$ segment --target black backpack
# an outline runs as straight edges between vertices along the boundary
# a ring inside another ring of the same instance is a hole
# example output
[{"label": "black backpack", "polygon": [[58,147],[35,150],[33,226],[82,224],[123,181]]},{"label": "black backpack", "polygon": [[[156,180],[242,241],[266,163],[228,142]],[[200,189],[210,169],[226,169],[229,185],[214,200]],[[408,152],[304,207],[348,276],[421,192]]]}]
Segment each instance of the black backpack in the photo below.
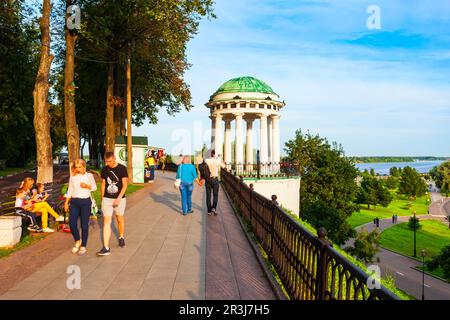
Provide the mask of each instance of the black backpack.
[{"label": "black backpack", "polygon": [[208,166],[204,160],[199,166],[200,175],[200,179],[205,179],[205,181],[209,181],[210,179],[210,171]]}]

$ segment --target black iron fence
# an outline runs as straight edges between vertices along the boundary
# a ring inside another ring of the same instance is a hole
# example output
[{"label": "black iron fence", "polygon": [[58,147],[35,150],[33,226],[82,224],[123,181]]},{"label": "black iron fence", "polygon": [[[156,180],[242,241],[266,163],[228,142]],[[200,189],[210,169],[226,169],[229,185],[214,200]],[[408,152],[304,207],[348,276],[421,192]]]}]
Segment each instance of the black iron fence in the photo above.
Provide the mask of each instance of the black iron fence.
[{"label": "black iron fence", "polygon": [[238,178],[226,170],[222,170],[222,183],[234,204],[242,214],[244,220],[251,225],[252,230],[263,248],[267,253],[291,299],[300,300],[393,300],[400,299],[391,292],[382,286],[377,289],[371,277],[335,250],[329,246],[326,240],[320,239],[307,230],[271,201],[252,190]]}]

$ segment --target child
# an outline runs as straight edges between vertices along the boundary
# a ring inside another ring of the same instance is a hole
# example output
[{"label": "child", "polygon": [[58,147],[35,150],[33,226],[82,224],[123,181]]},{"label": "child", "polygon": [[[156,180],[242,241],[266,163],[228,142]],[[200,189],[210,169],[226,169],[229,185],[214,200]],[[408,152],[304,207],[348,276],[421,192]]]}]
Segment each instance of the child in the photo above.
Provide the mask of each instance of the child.
[{"label": "child", "polygon": [[30,224],[27,228],[29,231],[34,232],[43,232],[43,231],[38,225],[36,219],[36,214],[30,211],[27,210],[32,209],[33,205],[28,203],[25,192],[20,188],[16,190],[16,200],[15,204],[16,214],[23,217],[27,218],[30,220]]},{"label": "child", "polygon": [[36,202],[39,202],[46,201],[49,196],[49,195],[44,189],[44,185],[41,183],[37,183],[37,187]]}]

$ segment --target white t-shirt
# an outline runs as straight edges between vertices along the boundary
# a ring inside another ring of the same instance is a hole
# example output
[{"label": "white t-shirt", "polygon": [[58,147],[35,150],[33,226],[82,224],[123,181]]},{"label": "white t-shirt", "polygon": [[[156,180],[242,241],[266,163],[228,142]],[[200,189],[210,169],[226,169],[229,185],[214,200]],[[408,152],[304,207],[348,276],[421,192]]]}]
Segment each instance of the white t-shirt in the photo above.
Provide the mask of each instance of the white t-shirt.
[{"label": "white t-shirt", "polygon": [[225,165],[220,158],[209,158],[205,160],[205,161],[209,168],[210,172],[210,177],[218,177],[219,175],[219,167],[224,168],[225,166]]},{"label": "white t-shirt", "polygon": [[[83,174],[77,174],[70,177],[68,189],[66,193],[66,198],[81,198],[83,199],[90,198],[90,193],[97,190],[96,183],[92,174],[87,172]],[[82,188],[80,185],[82,183],[89,184],[91,187],[91,189]]]}]

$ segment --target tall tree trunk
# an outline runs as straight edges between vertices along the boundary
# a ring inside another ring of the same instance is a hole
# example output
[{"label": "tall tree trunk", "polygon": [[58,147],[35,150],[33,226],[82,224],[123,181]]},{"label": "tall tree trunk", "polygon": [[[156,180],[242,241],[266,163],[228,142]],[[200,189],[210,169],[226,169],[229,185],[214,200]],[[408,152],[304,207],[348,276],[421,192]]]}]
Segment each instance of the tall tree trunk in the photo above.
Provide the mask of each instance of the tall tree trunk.
[{"label": "tall tree trunk", "polygon": [[[74,52],[77,35],[75,30],[69,30],[66,24],[65,33],[66,46],[65,67],[64,98],[66,130],[69,161],[69,172],[73,172],[70,169],[72,167],[74,160],[80,158],[80,136],[76,120],[75,103],[74,69]],[[73,0],[66,0],[66,9],[72,4]],[[69,16],[66,12],[66,21]]]},{"label": "tall tree trunk", "polygon": [[53,182],[53,172],[52,149],[52,145],[50,133],[50,120],[48,106],[49,76],[50,68],[54,56],[50,54],[50,19],[51,5],[50,0],[43,0],[42,16],[40,19],[41,41],[41,51],[40,62],[33,92],[34,104],[34,121],[37,156],[37,182],[44,183],[49,183]]},{"label": "tall tree trunk", "polygon": [[[116,106],[114,108],[114,117],[115,133],[116,137],[121,135],[121,131],[122,113],[123,106],[120,107]],[[120,67],[118,63],[115,67],[114,72],[114,96],[116,97],[120,97],[121,95],[119,86],[120,76]]]},{"label": "tall tree trunk", "polygon": [[106,110],[105,127],[106,131],[105,146],[106,152],[114,152],[115,144],[115,134],[114,111],[113,97],[114,77],[114,65],[110,63],[108,70],[106,102]]},{"label": "tall tree trunk", "polygon": [[129,43],[127,52],[126,75],[126,97],[127,119],[127,152],[128,180],[131,185],[133,182],[133,171],[132,160],[133,156],[132,149],[132,138],[131,115],[131,47]]}]

